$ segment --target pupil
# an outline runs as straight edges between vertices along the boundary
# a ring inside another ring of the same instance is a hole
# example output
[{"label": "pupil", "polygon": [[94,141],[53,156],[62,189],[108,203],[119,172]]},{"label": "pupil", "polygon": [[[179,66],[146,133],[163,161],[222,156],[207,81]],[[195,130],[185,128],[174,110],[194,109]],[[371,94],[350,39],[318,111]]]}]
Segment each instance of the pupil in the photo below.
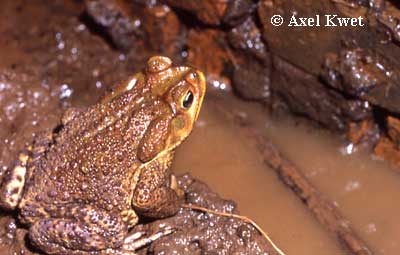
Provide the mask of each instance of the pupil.
[{"label": "pupil", "polygon": [[185,108],[189,108],[191,105],[193,101],[193,95],[191,91],[187,91],[189,92],[185,95],[185,97],[183,101],[183,107]]}]

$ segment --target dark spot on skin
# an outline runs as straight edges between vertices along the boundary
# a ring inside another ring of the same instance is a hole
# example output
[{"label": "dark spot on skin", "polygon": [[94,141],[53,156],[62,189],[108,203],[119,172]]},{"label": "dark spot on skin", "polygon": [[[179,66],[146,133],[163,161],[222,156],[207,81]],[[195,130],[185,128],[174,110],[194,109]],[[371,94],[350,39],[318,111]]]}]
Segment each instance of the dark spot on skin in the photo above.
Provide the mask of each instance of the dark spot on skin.
[{"label": "dark spot on skin", "polygon": [[67,234],[70,239],[74,238],[76,236],[75,232],[76,233],[75,231],[69,231],[68,234]]},{"label": "dark spot on skin", "polygon": [[16,180],[18,180],[20,182],[22,182],[23,179],[22,176],[18,175],[16,176]]},{"label": "dark spot on skin", "polygon": [[13,195],[18,193],[19,192],[19,188],[15,187],[17,188],[13,188],[11,191],[12,196]]},{"label": "dark spot on skin", "polygon": [[48,191],[47,193],[49,197],[53,197],[57,196],[57,191],[53,190]]}]

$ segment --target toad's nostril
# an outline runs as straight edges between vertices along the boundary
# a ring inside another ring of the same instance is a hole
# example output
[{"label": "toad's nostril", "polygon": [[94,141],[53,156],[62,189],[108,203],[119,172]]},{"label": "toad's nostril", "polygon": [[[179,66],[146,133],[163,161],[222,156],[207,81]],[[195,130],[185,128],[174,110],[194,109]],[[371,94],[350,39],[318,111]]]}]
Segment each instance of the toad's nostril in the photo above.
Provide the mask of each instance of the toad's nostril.
[{"label": "toad's nostril", "polygon": [[162,56],[152,56],[147,62],[147,70],[152,73],[155,73],[163,71],[171,67],[172,63],[172,61],[170,58]]}]

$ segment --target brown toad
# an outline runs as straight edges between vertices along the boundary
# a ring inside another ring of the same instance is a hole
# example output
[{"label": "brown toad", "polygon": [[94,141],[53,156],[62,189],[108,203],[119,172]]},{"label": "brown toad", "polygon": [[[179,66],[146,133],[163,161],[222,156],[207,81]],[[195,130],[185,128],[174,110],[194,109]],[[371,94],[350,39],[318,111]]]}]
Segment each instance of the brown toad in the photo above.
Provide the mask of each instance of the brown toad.
[{"label": "brown toad", "polygon": [[86,109],[70,109],[63,115],[61,127],[57,131],[41,133],[30,148],[19,156],[18,164],[9,171],[2,184],[0,192],[0,201],[2,206],[11,210],[18,208],[20,221],[29,227],[29,238],[34,245],[49,254],[75,254],[124,253],[133,254],[132,248],[144,241],[136,239],[135,235],[128,236],[128,230],[138,222],[138,214],[150,217],[167,217],[178,211],[183,193],[177,188],[175,179],[169,172],[175,149],[190,133],[199,113],[206,89],[204,76],[200,71],[188,66],[173,66],[169,58],[157,56],[150,58],[144,71],[119,84],[96,104]]}]

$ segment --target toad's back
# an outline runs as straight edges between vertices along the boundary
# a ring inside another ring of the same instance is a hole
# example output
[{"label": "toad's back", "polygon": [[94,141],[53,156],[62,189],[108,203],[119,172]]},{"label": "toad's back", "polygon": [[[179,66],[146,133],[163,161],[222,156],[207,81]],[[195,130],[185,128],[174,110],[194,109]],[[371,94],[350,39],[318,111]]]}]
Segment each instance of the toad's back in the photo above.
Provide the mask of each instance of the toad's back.
[{"label": "toad's back", "polygon": [[78,203],[95,204],[99,207],[108,210],[115,209],[119,211],[126,209],[129,205],[128,201],[131,191],[136,187],[132,182],[132,178],[135,171],[141,164],[137,156],[138,146],[152,120],[168,114],[171,110],[158,99],[153,97],[145,97],[140,93],[133,91],[109,102],[99,103],[84,111],[73,110],[69,112],[70,118],[59,133],[55,135],[54,143],[38,162],[31,176],[27,181],[26,189],[21,206],[32,206],[31,201],[40,202],[41,207],[54,207],[56,200],[61,204],[74,202]]}]

